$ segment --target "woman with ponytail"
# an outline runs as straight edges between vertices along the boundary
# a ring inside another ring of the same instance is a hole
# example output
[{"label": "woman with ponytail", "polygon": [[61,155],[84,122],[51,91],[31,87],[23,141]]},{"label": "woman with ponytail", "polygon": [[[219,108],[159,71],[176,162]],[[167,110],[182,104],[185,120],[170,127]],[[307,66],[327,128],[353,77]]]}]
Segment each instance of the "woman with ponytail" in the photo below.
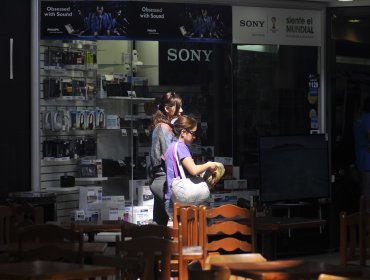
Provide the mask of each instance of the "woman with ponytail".
[{"label": "woman with ponytail", "polygon": [[153,220],[158,224],[167,225],[169,218],[166,212],[165,205],[165,193],[167,189],[166,176],[165,160],[164,156],[166,151],[174,136],[172,121],[182,114],[182,100],[175,92],[166,92],[160,99],[157,105],[157,109],[152,118],[151,128],[152,132],[150,158],[150,170],[149,170],[151,179],[150,188],[154,196]]}]

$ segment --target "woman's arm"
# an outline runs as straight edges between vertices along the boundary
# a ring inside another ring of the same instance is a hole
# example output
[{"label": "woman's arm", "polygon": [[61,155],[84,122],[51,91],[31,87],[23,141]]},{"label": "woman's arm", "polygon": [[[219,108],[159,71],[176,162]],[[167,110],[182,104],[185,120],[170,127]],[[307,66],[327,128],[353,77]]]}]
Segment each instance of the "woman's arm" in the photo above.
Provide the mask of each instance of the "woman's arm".
[{"label": "woman's arm", "polygon": [[192,157],[186,157],[181,160],[183,166],[188,172],[190,174],[194,176],[198,175],[202,173],[207,170],[209,170],[212,172],[216,170],[217,166],[215,162],[209,162],[202,164],[196,165]]}]

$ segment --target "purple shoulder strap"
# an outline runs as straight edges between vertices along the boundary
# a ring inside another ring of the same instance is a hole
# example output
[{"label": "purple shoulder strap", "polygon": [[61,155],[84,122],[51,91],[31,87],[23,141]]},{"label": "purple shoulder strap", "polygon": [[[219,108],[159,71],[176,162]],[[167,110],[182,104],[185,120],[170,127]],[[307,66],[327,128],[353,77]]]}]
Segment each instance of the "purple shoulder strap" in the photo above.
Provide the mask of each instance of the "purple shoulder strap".
[{"label": "purple shoulder strap", "polygon": [[173,162],[173,167],[175,174],[175,178],[179,176],[178,166],[175,155],[175,149],[176,147],[176,151],[177,153],[177,148],[178,142],[176,142],[173,146],[172,152]]}]

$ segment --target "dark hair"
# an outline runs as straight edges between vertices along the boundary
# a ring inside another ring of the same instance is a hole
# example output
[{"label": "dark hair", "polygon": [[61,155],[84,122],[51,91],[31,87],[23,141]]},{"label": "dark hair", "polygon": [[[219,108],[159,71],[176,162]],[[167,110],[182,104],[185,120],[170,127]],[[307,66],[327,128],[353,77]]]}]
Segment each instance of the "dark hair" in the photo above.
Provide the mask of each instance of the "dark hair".
[{"label": "dark hair", "polygon": [[179,116],[173,126],[174,135],[178,138],[180,136],[181,132],[183,129],[188,130],[190,130],[196,127],[197,126],[197,122],[196,119],[191,116],[185,115],[181,115],[183,116]]},{"label": "dark hair", "polygon": [[171,90],[170,92],[165,93],[159,100],[157,104],[157,109],[155,113],[153,114],[152,121],[150,128],[153,129],[159,123],[165,123],[169,125],[171,125],[171,119],[168,118],[165,108],[166,106],[171,107],[176,106],[175,112],[174,114],[176,117],[182,105],[182,101],[181,97]]}]

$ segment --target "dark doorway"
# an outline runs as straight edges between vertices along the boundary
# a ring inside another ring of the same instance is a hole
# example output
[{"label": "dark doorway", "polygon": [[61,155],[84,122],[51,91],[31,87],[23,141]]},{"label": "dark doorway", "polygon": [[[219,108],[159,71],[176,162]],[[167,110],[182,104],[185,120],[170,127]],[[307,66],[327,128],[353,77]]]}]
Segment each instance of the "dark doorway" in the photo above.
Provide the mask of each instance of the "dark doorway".
[{"label": "dark doorway", "polygon": [[327,93],[330,109],[332,144],[332,170],[336,180],[333,185],[332,196],[338,211],[346,211],[350,213],[358,210],[360,193],[359,178],[355,166],[354,140],[353,135],[353,125],[360,113],[363,100],[370,95],[370,33],[368,32],[370,25],[370,7],[352,7],[350,8],[335,8],[328,10],[328,60],[328,88]]}]

